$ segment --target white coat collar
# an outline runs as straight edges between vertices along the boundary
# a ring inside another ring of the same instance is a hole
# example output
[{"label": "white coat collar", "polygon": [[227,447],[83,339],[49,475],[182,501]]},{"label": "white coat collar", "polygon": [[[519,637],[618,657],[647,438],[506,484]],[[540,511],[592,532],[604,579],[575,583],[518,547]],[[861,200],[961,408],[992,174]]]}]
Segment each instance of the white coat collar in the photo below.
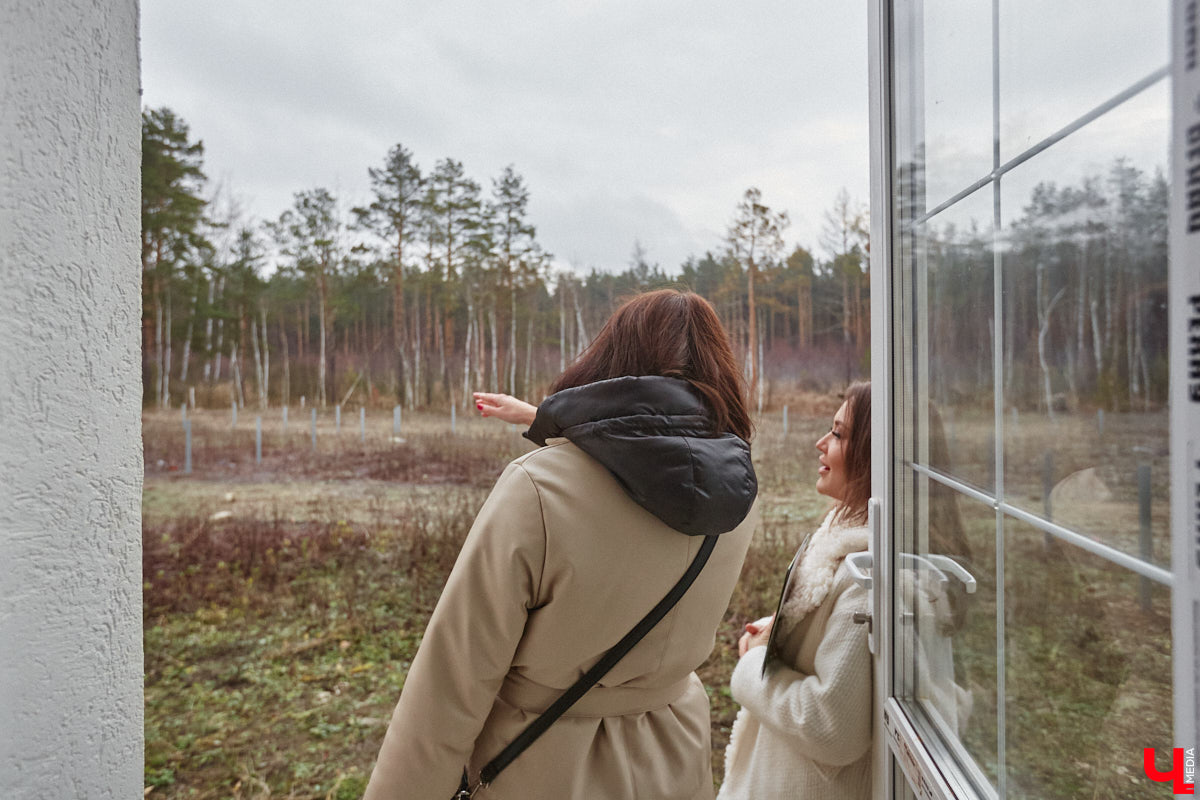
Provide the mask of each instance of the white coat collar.
[{"label": "white coat collar", "polygon": [[813,533],[797,555],[799,562],[792,574],[780,612],[784,629],[779,634],[786,634],[802,619],[823,603],[832,587],[835,573],[846,555],[868,549],[868,529],[864,526],[845,527],[834,524],[836,509],[829,512],[819,528]]}]

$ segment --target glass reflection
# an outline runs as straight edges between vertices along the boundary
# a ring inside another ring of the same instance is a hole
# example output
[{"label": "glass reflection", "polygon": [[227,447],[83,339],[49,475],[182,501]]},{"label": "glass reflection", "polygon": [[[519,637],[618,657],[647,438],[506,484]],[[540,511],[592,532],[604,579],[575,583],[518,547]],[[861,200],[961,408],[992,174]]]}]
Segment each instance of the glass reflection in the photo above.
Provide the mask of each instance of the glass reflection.
[{"label": "glass reflection", "polygon": [[1124,0],[1070,0],[1048,3],[1031,0],[1005,0],[999,4],[1000,122],[1001,162],[1009,160],[1169,63],[1169,8],[1166,0],[1131,3]]},{"label": "glass reflection", "polygon": [[[988,491],[994,487],[995,428],[993,422],[993,342],[994,268],[991,188],[986,186],[937,215],[920,228],[917,255],[915,301],[918,324],[916,373],[920,382],[923,378],[929,400],[937,406],[943,425],[947,459],[935,467],[960,480]],[[915,423],[919,431],[925,427],[924,409],[918,402]],[[919,445],[915,455],[917,463],[933,466]]]},{"label": "glass reflection", "polygon": [[908,697],[917,701],[928,719],[952,748],[965,750],[969,757],[962,762],[979,766],[969,770],[977,781],[996,785],[998,759],[995,607],[995,515],[991,509],[925,477],[917,481],[917,528],[898,559],[896,585],[900,633],[911,642],[907,654],[912,681]]},{"label": "glass reflection", "polygon": [[1008,798],[1161,798],[1164,789],[1140,773],[1142,747],[1151,747],[1168,754],[1172,745],[1172,686],[1169,590],[1155,583],[1143,593],[1141,577],[1011,519],[1004,520],[1005,564],[1006,777]]},{"label": "glass reflection", "polygon": [[[1011,798],[1153,797],[1162,790],[1139,771],[1142,746],[1169,753],[1171,735],[1170,592],[1161,586],[1006,516],[1001,523],[994,508],[929,478],[932,471],[1163,567],[1170,561],[1166,303],[1169,83],[1164,77],[928,220],[926,214],[1009,161],[1159,72],[1168,63],[1167,0],[1036,3],[933,0],[894,5],[895,136],[893,326],[896,353],[896,567],[892,576],[897,694],[935,730],[971,780]],[[997,436],[1002,437],[1002,481],[995,477]],[[992,5],[998,10],[998,52],[992,47]],[[998,269],[1002,295],[999,309],[994,294]]]},{"label": "glass reflection", "polygon": [[920,4],[920,20],[897,15],[913,28],[897,38],[897,88],[900,100],[913,110],[908,131],[900,135],[898,161],[923,164],[922,207],[934,208],[991,172],[993,165],[992,98],[992,13],[990,0],[926,0]]},{"label": "glass reflection", "polygon": [[[1005,501],[1159,565],[1169,565],[1169,448],[1166,290],[1167,248],[1166,118],[1148,113],[1148,109],[1168,107],[1165,81],[1028,161],[1003,178],[1001,196],[1005,249],[1002,258],[1004,297]],[[1131,130],[1141,131],[1138,140],[1156,143],[1132,154],[1122,146]]]}]

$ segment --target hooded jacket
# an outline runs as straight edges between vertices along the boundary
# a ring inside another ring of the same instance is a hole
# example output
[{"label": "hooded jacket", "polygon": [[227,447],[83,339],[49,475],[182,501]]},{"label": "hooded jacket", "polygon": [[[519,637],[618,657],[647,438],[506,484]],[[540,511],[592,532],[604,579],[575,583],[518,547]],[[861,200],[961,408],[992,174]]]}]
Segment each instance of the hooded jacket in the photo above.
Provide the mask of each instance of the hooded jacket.
[{"label": "hooded jacket", "polygon": [[695,799],[713,797],[708,699],[694,671],[709,655],[758,518],[753,508],[757,488],[747,443],[732,434],[714,435],[703,400],[685,380],[631,376],[559,392],[544,402],[527,436],[543,446],[507,466],[470,530],[410,668],[368,788],[366,798],[450,798],[466,764],[474,783],[481,768],[628,631],[667,593],[694,558],[707,534],[718,537],[710,559],[682,600],[604,678],[488,786],[479,788],[475,798]]},{"label": "hooded jacket", "polygon": [[722,534],[736,527],[747,515],[758,491],[748,443],[730,432],[714,434],[710,416],[699,393],[684,380],[654,376],[615,378],[557,392],[543,403],[526,437],[542,446],[551,438],[564,437],[607,468],[631,499],[676,530],[691,535]]}]

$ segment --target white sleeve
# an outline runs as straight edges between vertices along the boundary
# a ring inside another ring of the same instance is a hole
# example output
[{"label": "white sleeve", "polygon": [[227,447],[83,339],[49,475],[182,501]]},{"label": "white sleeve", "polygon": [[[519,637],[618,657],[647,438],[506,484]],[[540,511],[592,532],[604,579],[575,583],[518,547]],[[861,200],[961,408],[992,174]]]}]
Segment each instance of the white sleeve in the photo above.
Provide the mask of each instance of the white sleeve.
[{"label": "white sleeve", "polygon": [[866,591],[851,585],[837,597],[823,637],[816,651],[813,674],[806,674],[782,663],[771,664],[764,679],[762,669],[767,647],[755,647],[739,660],[731,679],[731,691],[734,698],[765,726],[792,740],[815,761],[831,765],[846,765],[858,760],[871,746],[872,702],[872,667],[865,626],[853,622],[853,613],[867,609],[868,601]]}]

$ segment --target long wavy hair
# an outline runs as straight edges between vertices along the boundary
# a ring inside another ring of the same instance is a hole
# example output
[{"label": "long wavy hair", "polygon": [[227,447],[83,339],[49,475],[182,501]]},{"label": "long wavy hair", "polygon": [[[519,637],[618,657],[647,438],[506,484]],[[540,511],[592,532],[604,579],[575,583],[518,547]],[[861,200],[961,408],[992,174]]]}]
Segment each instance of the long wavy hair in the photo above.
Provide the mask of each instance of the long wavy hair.
[{"label": "long wavy hair", "polygon": [[633,296],[616,310],[590,344],[552,383],[551,393],[608,379],[626,376],[659,376],[679,378],[687,381],[701,393],[712,416],[714,434],[730,432],[749,442],[753,435],[746,386],[730,345],[729,338],[712,306],[702,297],[690,291],[664,289]]},{"label": "long wavy hair", "polygon": [[848,430],[842,464],[846,474],[845,494],[836,507],[835,519],[842,523],[855,524],[866,524],[868,516],[868,501],[871,495],[871,386],[869,382],[856,382],[847,387],[843,395],[847,408],[847,424]]}]

